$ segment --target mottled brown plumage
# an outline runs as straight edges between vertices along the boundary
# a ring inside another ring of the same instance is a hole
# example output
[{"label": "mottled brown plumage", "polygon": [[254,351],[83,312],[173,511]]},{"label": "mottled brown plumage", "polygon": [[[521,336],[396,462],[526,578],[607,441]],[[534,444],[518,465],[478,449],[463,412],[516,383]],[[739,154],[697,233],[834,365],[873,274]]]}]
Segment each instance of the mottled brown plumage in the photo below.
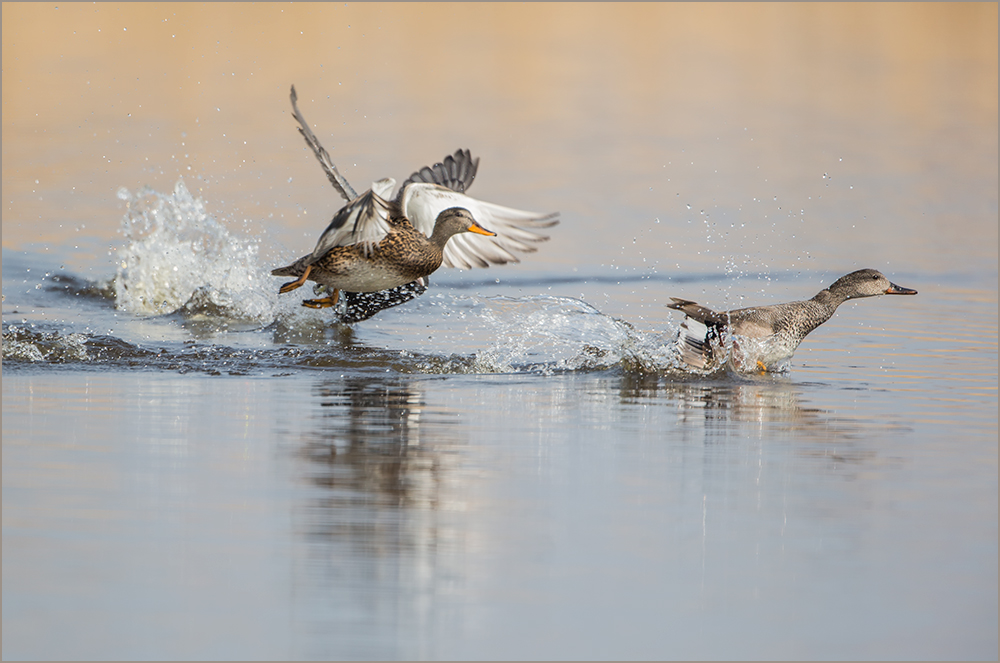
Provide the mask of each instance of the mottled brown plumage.
[{"label": "mottled brown plumage", "polygon": [[340,289],[352,292],[374,292],[403,285],[429,275],[442,265],[444,247],[449,239],[458,233],[469,232],[490,236],[494,234],[480,226],[465,208],[452,207],[443,211],[438,215],[432,235],[428,237],[413,227],[406,218],[395,213],[390,214],[388,232],[377,244],[369,245],[360,243],[333,247],[318,257],[310,254],[301,257],[292,264],[272,270],[272,276],[298,276],[296,281],[285,284],[279,292],[289,292],[310,279],[334,292],[330,297],[316,300],[304,300],[303,305],[318,308],[335,305]]},{"label": "mottled brown plumage", "polygon": [[[558,214],[540,214],[504,207],[469,197],[465,193],[476,177],[479,161],[467,150],[459,150],[433,166],[414,171],[393,197],[394,179],[388,178],[373,182],[371,189],[358,195],[337,169],[298,108],[296,91],[292,85],[290,98],[298,129],[318,160],[331,183],[347,202],[336,214],[320,236],[312,253],[287,266],[273,271],[277,275],[298,275],[298,280],[280,286],[280,294],[299,288],[308,278],[322,284],[360,282],[367,289],[347,290],[346,310],[339,315],[342,320],[358,321],[369,317],[384,308],[408,301],[426,289],[426,280],[422,278],[383,290],[369,290],[374,284],[396,282],[403,275],[421,273],[425,276],[439,266],[470,268],[518,261],[516,252],[535,252],[534,244],[549,239],[535,230],[556,225]],[[411,244],[421,248],[416,252],[392,247],[397,240],[390,241],[382,252],[382,257],[371,260],[374,250],[401,221],[427,238],[432,237],[441,214],[451,208],[460,208],[490,228],[488,232],[461,232],[451,241],[441,240],[441,256],[423,254],[427,249],[423,240],[410,236]],[[321,307],[336,304],[339,288],[333,285],[333,297],[303,302],[306,306]],[[317,264],[322,258],[334,269],[329,271]],[[347,252],[330,252],[343,247],[355,247]],[[431,261],[418,267],[421,260]]]}]

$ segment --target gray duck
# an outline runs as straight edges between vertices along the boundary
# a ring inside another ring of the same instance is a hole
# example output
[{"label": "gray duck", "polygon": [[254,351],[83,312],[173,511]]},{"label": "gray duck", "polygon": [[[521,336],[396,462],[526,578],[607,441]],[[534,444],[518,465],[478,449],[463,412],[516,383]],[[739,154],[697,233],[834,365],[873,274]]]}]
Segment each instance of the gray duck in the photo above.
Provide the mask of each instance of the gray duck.
[{"label": "gray duck", "polygon": [[[809,300],[717,312],[701,306],[692,301],[671,297],[673,301],[667,306],[685,313],[678,340],[681,359],[689,366],[710,371],[719,368],[720,359],[725,357],[724,344],[726,336],[732,339],[733,347],[730,355],[734,368],[743,372],[776,370],[791,358],[799,345],[808,334],[832,317],[839,305],[851,299],[884,295],[915,295],[918,291],[896,285],[875,269],[862,269],[843,276]],[[757,343],[749,343],[742,339],[753,339]]]}]

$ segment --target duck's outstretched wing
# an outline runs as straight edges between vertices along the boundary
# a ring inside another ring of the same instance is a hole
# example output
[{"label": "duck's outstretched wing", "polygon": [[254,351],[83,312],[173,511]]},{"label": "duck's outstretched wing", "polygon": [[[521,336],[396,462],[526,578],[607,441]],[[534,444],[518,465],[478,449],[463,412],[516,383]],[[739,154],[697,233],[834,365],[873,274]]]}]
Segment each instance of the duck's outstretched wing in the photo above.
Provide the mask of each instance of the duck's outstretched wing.
[{"label": "duck's outstretched wing", "polygon": [[459,149],[452,155],[447,156],[443,161],[437,163],[430,167],[426,166],[413,173],[404,181],[400,190],[401,194],[410,183],[427,183],[439,185],[463,194],[471,185],[475,178],[480,158],[473,158],[469,150],[465,149]]},{"label": "duck's outstretched wing", "polygon": [[299,124],[298,130],[314,153],[334,188],[343,196],[346,201],[350,202],[357,198],[357,194],[346,180],[339,172],[333,163],[327,151],[323,148],[305,120],[297,106],[297,94],[293,84],[290,95],[293,111],[293,115]]},{"label": "duck's outstretched wing", "polygon": [[445,246],[443,266],[467,269],[519,261],[514,252],[528,253],[537,250],[534,244],[548,240],[548,236],[538,233],[537,229],[553,226],[558,223],[558,213],[541,214],[513,209],[478,200],[461,193],[434,184],[414,182],[405,187],[400,198],[400,206],[403,213],[416,228],[429,237],[432,233],[439,212],[452,207],[461,207],[469,210],[479,224],[497,234],[492,237],[463,233],[452,237]]},{"label": "duck's outstretched wing", "polygon": [[334,247],[362,244],[366,253],[383,239],[390,229],[392,205],[389,201],[395,182],[392,178],[386,178],[372,184],[372,188],[346,205],[338,211],[320,237],[311,255],[310,264],[320,258]]}]

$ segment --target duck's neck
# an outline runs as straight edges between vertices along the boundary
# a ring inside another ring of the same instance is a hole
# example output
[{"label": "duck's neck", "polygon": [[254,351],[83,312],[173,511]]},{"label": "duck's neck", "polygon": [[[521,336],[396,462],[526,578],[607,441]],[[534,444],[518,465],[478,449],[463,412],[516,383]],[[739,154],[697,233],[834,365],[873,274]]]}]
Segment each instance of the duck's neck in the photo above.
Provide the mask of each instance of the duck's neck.
[{"label": "duck's neck", "polygon": [[800,340],[831,318],[839,306],[846,298],[838,295],[829,289],[824,289],[808,301],[792,304],[796,309],[789,319],[788,324]]},{"label": "duck's neck", "polygon": [[811,300],[819,305],[828,311],[827,319],[831,316],[842,303],[849,298],[842,293],[834,291],[828,288],[817,293]]},{"label": "duck's neck", "polygon": [[434,229],[432,234],[428,239],[429,243],[439,252],[443,252],[444,247],[450,238],[456,234],[451,229],[447,228],[442,224],[437,224]]}]

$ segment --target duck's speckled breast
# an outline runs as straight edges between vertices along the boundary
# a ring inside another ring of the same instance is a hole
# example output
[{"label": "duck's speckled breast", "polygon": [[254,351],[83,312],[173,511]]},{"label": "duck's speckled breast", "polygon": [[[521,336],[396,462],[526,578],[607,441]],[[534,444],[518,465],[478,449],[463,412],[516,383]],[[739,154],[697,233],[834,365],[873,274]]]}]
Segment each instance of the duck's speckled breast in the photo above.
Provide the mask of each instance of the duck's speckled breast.
[{"label": "duck's speckled breast", "polygon": [[322,284],[352,292],[372,292],[400,286],[432,273],[441,265],[442,252],[428,242],[426,238],[408,224],[390,233],[366,255],[364,249],[358,245],[334,248],[316,262],[310,279]]}]

